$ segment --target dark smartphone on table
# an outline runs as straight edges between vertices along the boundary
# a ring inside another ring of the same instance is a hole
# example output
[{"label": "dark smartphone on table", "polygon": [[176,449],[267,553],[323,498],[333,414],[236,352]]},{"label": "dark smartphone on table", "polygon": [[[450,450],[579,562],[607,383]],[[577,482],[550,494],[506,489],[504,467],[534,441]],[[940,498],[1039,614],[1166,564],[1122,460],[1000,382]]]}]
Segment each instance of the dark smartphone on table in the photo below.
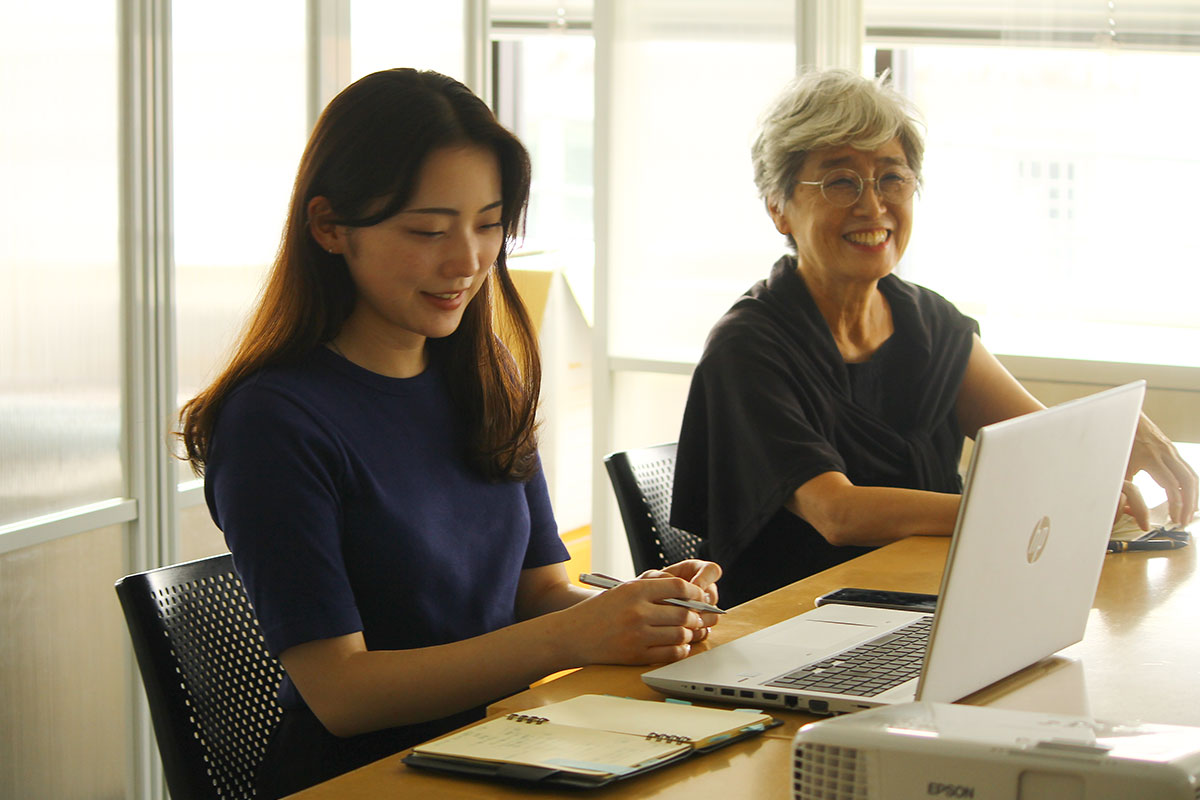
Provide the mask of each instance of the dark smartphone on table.
[{"label": "dark smartphone on table", "polygon": [[817,606],[828,604],[839,604],[876,607],[928,613],[932,613],[936,610],[937,595],[896,591],[847,587],[827,593],[817,598],[815,602]]}]

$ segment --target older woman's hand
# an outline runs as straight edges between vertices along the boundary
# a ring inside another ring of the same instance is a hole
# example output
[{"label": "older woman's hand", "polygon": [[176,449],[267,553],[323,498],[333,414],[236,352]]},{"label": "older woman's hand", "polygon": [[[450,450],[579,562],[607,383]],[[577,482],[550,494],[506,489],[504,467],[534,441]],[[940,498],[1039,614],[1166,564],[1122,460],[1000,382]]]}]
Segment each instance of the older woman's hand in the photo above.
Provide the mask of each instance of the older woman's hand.
[{"label": "older woman's hand", "polygon": [[1148,513],[1138,493],[1135,501],[1133,495],[1138,492],[1129,481],[1138,471],[1145,471],[1166,491],[1170,521],[1182,525],[1191,521],[1196,514],[1200,481],[1191,466],[1182,458],[1173,444],[1149,418],[1143,413],[1138,424],[1126,476],[1125,496],[1129,502],[1130,512],[1145,530],[1148,526]]}]

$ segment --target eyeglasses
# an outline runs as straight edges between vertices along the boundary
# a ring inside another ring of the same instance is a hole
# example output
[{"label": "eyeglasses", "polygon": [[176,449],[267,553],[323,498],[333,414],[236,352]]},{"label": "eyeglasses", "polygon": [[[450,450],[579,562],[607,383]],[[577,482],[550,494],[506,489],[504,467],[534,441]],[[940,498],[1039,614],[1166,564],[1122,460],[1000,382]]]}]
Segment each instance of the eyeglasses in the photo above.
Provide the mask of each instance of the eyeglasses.
[{"label": "eyeglasses", "polygon": [[917,187],[916,175],[909,169],[897,167],[889,167],[885,173],[875,179],[865,180],[856,172],[850,169],[837,169],[827,173],[821,181],[796,181],[801,185],[819,186],[823,197],[832,205],[843,208],[856,204],[862,195],[865,183],[873,184],[876,194],[886,203],[901,203],[908,200],[914,193]]}]

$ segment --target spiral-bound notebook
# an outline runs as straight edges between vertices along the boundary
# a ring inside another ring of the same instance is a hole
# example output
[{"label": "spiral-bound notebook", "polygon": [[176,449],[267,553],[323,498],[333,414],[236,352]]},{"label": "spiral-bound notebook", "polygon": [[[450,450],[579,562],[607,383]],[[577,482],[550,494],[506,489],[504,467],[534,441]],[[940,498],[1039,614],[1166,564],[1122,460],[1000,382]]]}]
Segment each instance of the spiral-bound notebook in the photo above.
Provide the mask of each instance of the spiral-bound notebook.
[{"label": "spiral-bound notebook", "polygon": [[685,703],[642,700],[605,695],[583,695],[521,713],[498,717],[415,747],[404,760],[407,765],[485,777],[586,787],[600,786],[657,768],[762,732],[779,722],[758,710],[728,710],[704,708]]}]

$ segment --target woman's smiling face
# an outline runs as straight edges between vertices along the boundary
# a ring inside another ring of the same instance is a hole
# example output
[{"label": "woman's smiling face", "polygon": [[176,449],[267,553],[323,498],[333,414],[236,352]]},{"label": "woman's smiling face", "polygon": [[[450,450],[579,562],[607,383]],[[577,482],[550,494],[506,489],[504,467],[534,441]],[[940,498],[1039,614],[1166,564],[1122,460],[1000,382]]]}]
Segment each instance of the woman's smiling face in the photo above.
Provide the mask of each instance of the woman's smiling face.
[{"label": "woman's smiling face", "polygon": [[769,209],[778,230],[794,239],[800,268],[804,274],[824,281],[843,282],[874,282],[892,272],[905,251],[911,233],[913,197],[900,202],[884,202],[872,181],[884,175],[890,167],[907,167],[907,160],[899,139],[894,139],[872,151],[857,150],[849,145],[810,151],[796,177],[798,181],[820,182],[830,171],[847,168],[858,173],[864,181],[863,191],[857,202],[843,209],[826,200],[819,186],[798,183],[782,209]]},{"label": "woman's smiling face", "polygon": [[413,195],[406,207],[392,217],[370,227],[348,229],[344,251],[347,266],[359,293],[354,315],[359,322],[368,323],[387,338],[408,339],[419,345],[427,338],[441,338],[455,332],[467,307],[481,286],[505,241],[501,218],[501,180],[498,160],[492,152],[477,145],[433,150],[422,167]]}]

